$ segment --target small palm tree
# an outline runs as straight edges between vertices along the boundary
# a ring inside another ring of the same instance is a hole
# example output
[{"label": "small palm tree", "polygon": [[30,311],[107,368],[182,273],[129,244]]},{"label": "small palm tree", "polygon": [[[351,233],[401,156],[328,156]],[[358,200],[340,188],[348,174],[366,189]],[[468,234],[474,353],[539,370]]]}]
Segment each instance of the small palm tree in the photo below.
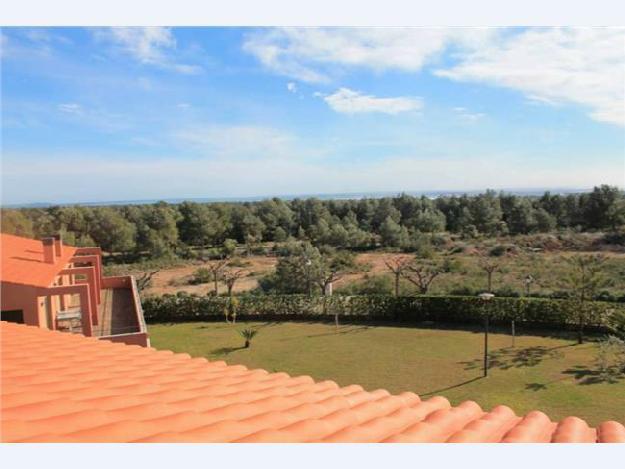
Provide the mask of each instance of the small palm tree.
[{"label": "small palm tree", "polygon": [[258,332],[258,330],[250,329],[245,329],[240,331],[239,330],[240,335],[245,339],[245,348],[249,348],[250,346],[251,341]]}]

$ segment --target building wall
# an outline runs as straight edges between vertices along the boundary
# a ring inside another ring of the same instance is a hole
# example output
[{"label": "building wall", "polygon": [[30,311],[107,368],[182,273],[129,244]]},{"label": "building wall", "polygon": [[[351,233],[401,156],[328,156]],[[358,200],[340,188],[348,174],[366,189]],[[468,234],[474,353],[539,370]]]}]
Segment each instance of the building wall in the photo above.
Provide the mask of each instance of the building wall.
[{"label": "building wall", "polygon": [[38,288],[25,285],[14,284],[6,282],[2,282],[0,291],[1,299],[1,310],[7,311],[10,310],[22,310],[25,324],[37,326],[47,325],[45,313],[45,298],[38,296]]}]

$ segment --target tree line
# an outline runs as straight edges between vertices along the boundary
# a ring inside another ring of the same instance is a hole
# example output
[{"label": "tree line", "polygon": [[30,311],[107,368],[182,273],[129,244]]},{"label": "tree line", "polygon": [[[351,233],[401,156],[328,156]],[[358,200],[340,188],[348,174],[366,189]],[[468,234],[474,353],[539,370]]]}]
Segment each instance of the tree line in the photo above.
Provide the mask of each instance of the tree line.
[{"label": "tree line", "polygon": [[478,195],[445,196],[434,199],[403,194],[393,197],[346,200],[321,200],[314,198],[286,200],[274,198],[256,202],[205,203],[187,202],[172,205],[162,201],[154,204],[92,207],[88,206],[57,206],[42,208],[2,209],[2,232],[40,238],[61,231],[66,242],[80,246],[99,245],[107,252],[145,254],[151,257],[188,256],[192,247],[221,246],[225,243],[243,244],[250,253],[262,242],[282,242],[293,239],[310,241],[315,246],[327,245],[345,249],[365,249],[381,245],[411,251],[421,242],[423,234],[447,231],[468,237],[523,234],[568,229],[583,231],[616,230],[625,223],[625,195],[619,188],[603,185],[587,193],[561,195],[546,192],[541,196],[519,196],[490,190]]}]

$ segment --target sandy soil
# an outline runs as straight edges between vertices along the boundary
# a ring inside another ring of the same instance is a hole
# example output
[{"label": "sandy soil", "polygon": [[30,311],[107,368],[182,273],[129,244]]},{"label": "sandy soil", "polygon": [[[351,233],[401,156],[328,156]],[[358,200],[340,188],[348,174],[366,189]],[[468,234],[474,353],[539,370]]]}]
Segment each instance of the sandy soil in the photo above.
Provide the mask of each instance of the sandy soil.
[{"label": "sandy soil", "polygon": [[[212,283],[195,285],[188,284],[194,273],[198,268],[209,265],[209,263],[199,263],[163,270],[154,275],[150,287],[145,290],[145,294],[154,294],[158,295],[168,293],[172,294],[182,290],[189,293],[206,294],[214,288]],[[260,256],[242,257],[241,261],[247,265],[243,267],[234,267],[234,269],[244,271],[244,276],[237,281],[234,288],[235,293],[252,290],[258,286],[258,279],[269,273],[274,269],[277,262],[277,257]],[[401,254],[377,253],[364,253],[356,255],[356,262],[365,266],[369,272],[374,274],[388,271],[384,262],[387,259],[402,256]],[[360,279],[365,275],[364,271],[344,275],[340,280],[335,283],[335,287]],[[219,281],[218,285],[220,293],[226,290],[226,285]]]},{"label": "sandy soil", "polygon": [[[153,276],[151,286],[145,290],[145,294],[154,294],[158,295],[168,293],[172,294],[181,291],[203,295],[213,290],[213,283],[194,285],[188,284],[193,274],[198,268],[210,264],[197,262],[189,265],[162,270]],[[261,256],[252,256],[237,259],[246,265],[232,268],[244,271],[244,276],[237,281],[234,288],[235,293],[252,290],[258,286],[258,279],[274,270],[277,261],[277,257]],[[353,282],[363,278],[366,273],[372,274],[389,273],[384,260],[405,256],[407,254],[376,252],[358,254],[355,261],[362,266],[361,271],[343,275],[335,284],[335,288],[347,283]],[[620,259],[625,263],[625,253],[605,253],[608,257]],[[218,285],[220,294],[226,291],[226,285],[219,281]],[[567,256],[575,253],[569,252],[560,252],[557,254]],[[554,254],[545,254],[549,256]]]}]

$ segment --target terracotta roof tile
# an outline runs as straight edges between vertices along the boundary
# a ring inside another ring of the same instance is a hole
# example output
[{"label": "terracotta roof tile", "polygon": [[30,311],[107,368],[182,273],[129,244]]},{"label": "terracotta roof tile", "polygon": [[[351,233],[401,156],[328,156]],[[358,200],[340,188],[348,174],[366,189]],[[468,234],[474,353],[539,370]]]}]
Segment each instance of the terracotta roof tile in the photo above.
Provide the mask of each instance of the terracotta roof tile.
[{"label": "terracotta roof tile", "polygon": [[368,392],[356,385],[341,387],[331,381],[316,382],[308,376],[292,377],[284,373],[271,373],[180,354],[49,331],[39,328],[0,322],[2,352],[1,441],[8,442],[597,442],[625,442],[625,426],[616,422],[604,422],[595,429],[574,416],[553,423],[543,412],[534,411],[519,417],[509,407],[499,406],[488,412],[471,400],[454,407],[440,395],[423,401],[414,393],[391,394],[384,390]]},{"label": "terracotta roof tile", "polygon": [[42,287],[48,287],[60,270],[64,268],[76,251],[74,247],[63,245],[63,251],[61,256],[55,259],[55,264],[44,262],[43,246],[41,241],[2,233],[0,234],[1,268],[0,279],[4,282]]}]

